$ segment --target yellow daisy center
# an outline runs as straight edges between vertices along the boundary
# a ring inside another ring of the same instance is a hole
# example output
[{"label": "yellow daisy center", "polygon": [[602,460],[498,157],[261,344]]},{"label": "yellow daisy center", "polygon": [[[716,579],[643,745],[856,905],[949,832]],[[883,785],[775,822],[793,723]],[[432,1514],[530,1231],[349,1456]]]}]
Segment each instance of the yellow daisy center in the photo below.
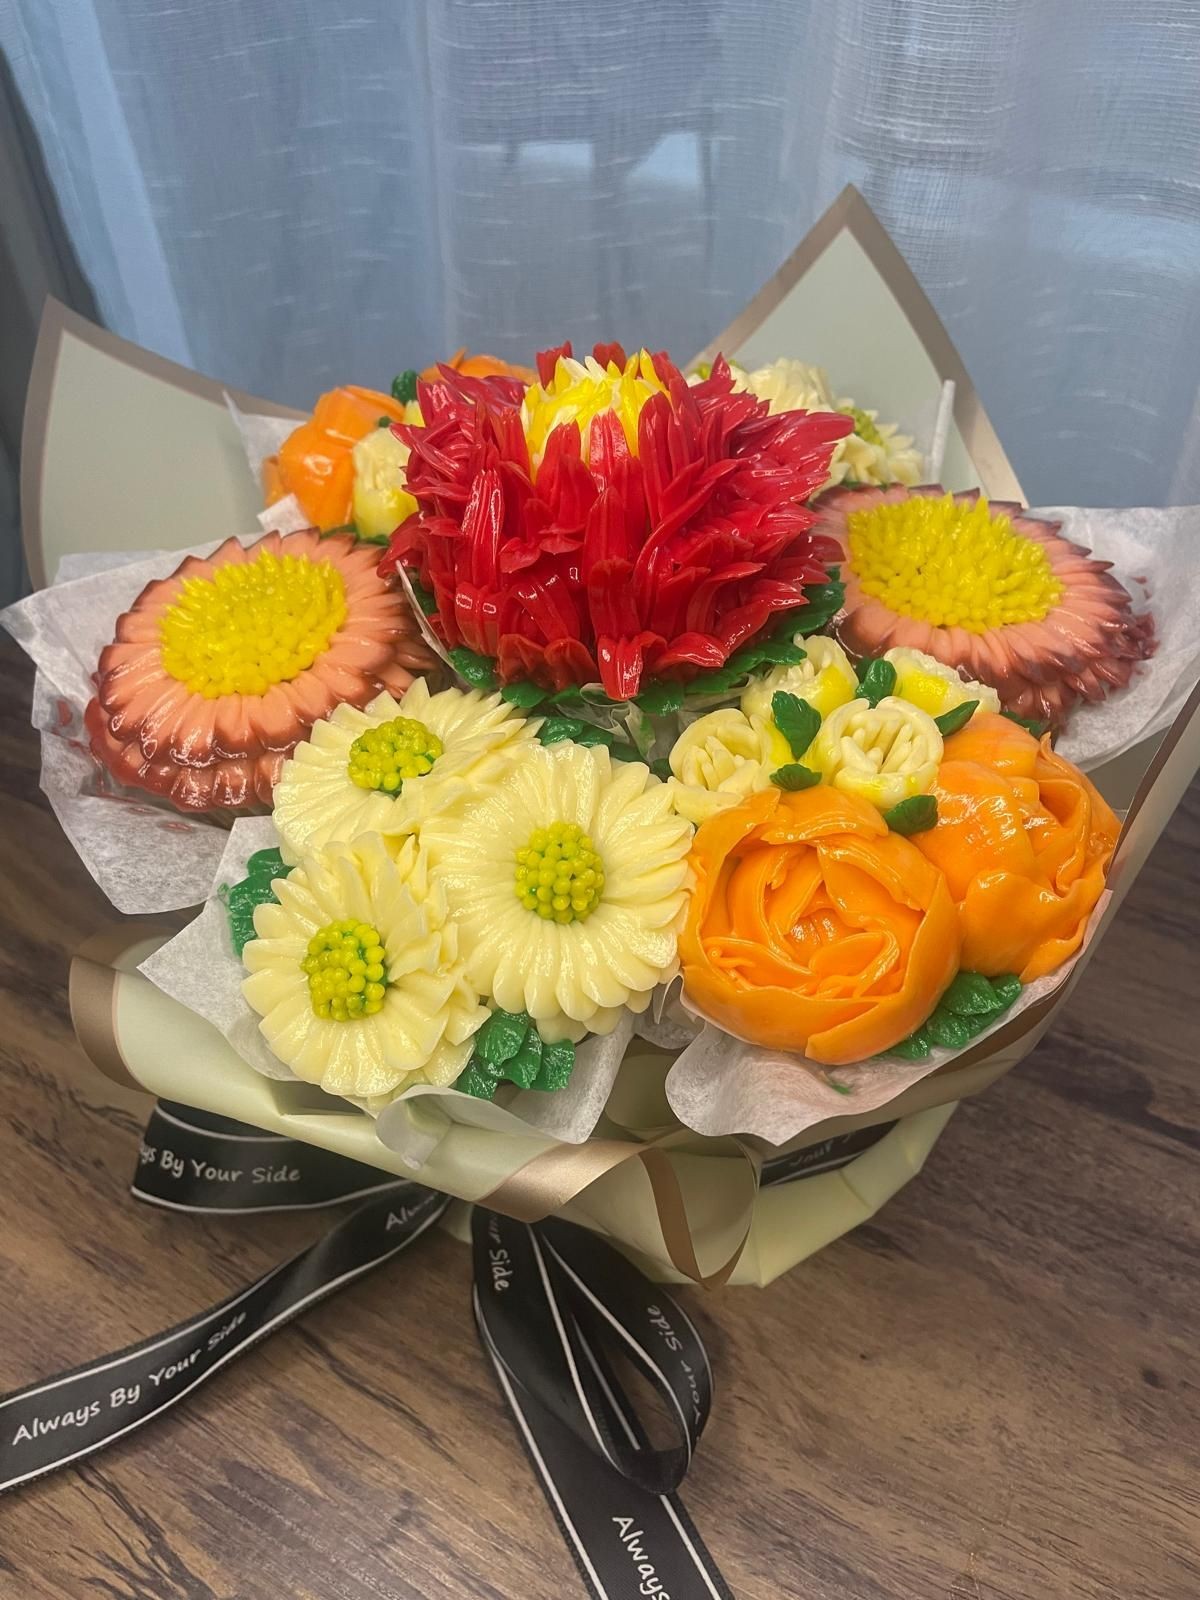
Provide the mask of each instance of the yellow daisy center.
[{"label": "yellow daisy center", "polygon": [[376,1014],[382,1009],[386,985],[385,952],[381,938],[373,926],[348,919],[326,924],[310,940],[301,967],[307,975],[311,1006],[317,1017],[327,1020],[349,1021]]},{"label": "yellow daisy center", "polygon": [[603,863],[590,838],[577,824],[557,821],[546,827],[533,830],[526,848],[516,851],[515,892],[526,909],[542,918],[564,924],[586,920],[600,903],[605,882]]},{"label": "yellow daisy center", "polygon": [[556,427],[574,420],[580,428],[584,460],[590,459],[590,424],[595,417],[610,410],[619,417],[630,451],[637,454],[638,423],[642,409],[654,394],[667,392],[648,352],[643,350],[628,359],[623,369],[611,360],[605,368],[590,356],[585,362],[559,357],[550,385],[533,384],[526,392],[522,407],[522,419],[533,467],[539,466],[551,431]]},{"label": "yellow daisy center", "polygon": [[1063,591],[1042,544],[1015,531],[1008,516],[993,514],[983,497],[973,504],[959,503],[948,495],[940,499],[920,496],[849,513],[847,520],[850,558],[863,591],[901,614],[939,626],[956,626],[976,634],[1010,624],[1041,620],[1060,600]]},{"label": "yellow daisy center", "polygon": [[420,720],[399,716],[363,733],[351,744],[348,765],[348,774],[352,782],[361,788],[396,794],[404,781],[427,775],[444,750],[442,740]]},{"label": "yellow daisy center", "polygon": [[162,662],[167,673],[207,699],[235,693],[262,696],[272,685],[295,678],[324,653],[348,615],[343,579],[332,563],[264,551],[251,561],[220,566],[210,578],[184,578],[179,597],[161,620]]}]

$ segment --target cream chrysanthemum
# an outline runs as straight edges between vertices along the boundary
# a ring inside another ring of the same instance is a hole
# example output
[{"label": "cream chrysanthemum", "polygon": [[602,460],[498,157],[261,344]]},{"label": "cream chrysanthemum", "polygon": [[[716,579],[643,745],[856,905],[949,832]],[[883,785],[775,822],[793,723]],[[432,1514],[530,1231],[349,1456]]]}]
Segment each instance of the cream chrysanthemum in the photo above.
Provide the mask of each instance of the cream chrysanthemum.
[{"label": "cream chrysanthemum", "polygon": [[826,488],[848,481],[860,484],[885,485],[897,482],[910,486],[920,483],[924,464],[910,437],[901,434],[895,424],[880,424],[877,411],[860,409],[850,398],[836,399],[825,369],[782,357],[772,363],[749,372],[735,371],[735,384],[768,401],[773,414],[784,410],[835,411],[852,417],[856,430],[838,443],[832,454]]},{"label": "cream chrysanthemum", "polygon": [[459,926],[470,982],[505,1011],[528,1011],[546,1042],[611,1032],[624,1008],[643,1012],[655,986],[676,972],[678,931],[684,917],[690,826],[672,811],[669,789],[639,763],[613,763],[606,749],[565,742],[522,749],[497,785],[453,815],[434,814],[422,826],[422,840]]},{"label": "cream chrysanthemum", "polygon": [[[416,499],[406,490],[406,470],[410,448],[394,434],[390,426],[380,426],[365,435],[354,445],[352,454],[354,473],[352,500],[352,517],[359,536],[369,540],[386,539],[417,507]],[[405,422],[420,426],[423,419],[416,401],[405,406]]]},{"label": "cream chrysanthemum", "polygon": [[826,718],[804,759],[806,764],[821,774],[822,781],[868,801],[883,811],[932,788],[943,753],[943,737],[931,716],[905,700],[888,695],[873,708],[866,699],[856,699],[838,708]]},{"label": "cream chrysanthemum", "polygon": [[256,938],[245,945],[242,958],[251,975],[242,983],[243,995],[261,1018],[259,1028],[274,1054],[299,1077],[376,1110],[412,1084],[452,1084],[470,1057],[472,1036],[490,1014],[465,976],[457,926],[449,919],[443,890],[430,880],[427,860],[414,837],[406,838],[394,854],[379,834],[365,834],[352,843],[330,843],[273,886],[278,900],[258,906],[254,918]]},{"label": "cream chrysanthemum", "polygon": [[917,649],[906,647],[896,647],[886,651],[883,658],[895,668],[897,676],[894,694],[935,717],[941,716],[970,701],[978,701],[977,711],[1000,712],[1000,701],[996,690],[989,685],[963,678],[956,669]]},{"label": "cream chrysanthemum", "polygon": [[[750,718],[769,722],[772,717],[772,696],[781,690],[805,700],[823,718],[859,694],[857,676],[841,646],[830,637],[814,636],[799,640],[806,652],[805,660],[797,664],[779,666],[750,684],[741,696],[741,709]],[[796,759],[785,742],[776,745],[777,764]]]},{"label": "cream chrysanthemum", "polygon": [[293,863],[309,850],[373,830],[389,836],[408,832],[429,812],[496,778],[514,747],[532,740],[539,725],[516,714],[499,696],[450,688],[431,695],[424,680],[417,678],[399,701],[385,691],[361,711],[342,704],[327,719],[313,725],[309,741],[300,744],[284,767],[274,793],[274,819],[285,859]]},{"label": "cream chrysanthemum", "polygon": [[768,787],[772,769],[792,759],[787,743],[770,720],[768,703],[768,716],[748,716],[743,709],[725,708],[708,713],[687,726],[676,741],[670,753],[672,803],[679,814],[697,826],[719,812]]}]

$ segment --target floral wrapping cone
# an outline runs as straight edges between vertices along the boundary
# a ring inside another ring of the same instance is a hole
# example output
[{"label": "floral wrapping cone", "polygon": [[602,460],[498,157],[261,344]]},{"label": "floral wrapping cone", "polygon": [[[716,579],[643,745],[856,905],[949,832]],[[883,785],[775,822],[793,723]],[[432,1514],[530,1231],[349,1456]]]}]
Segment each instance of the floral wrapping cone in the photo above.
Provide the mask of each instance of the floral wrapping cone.
[{"label": "floral wrapping cone", "polygon": [[430,624],[449,648],[463,647],[496,661],[502,683],[530,680],[555,690],[599,681],[613,700],[629,700],[653,677],[684,679],[718,666],[783,612],[805,605],[804,586],[822,582],[835,545],[810,536],[815,516],[803,503],[825,479],[832,448],[853,426],[843,415],[770,414],[766,403],[734,390],[727,364],[718,361],[711,378],[690,387],[664,355],[630,357],[613,345],[585,362],[574,361],[568,347],[539,356],[540,381],[517,403],[483,381],[450,373],[418,390],[425,426],[397,430],[409,446],[408,485],[420,508],[394,535],[380,570],[411,569],[435,599]]},{"label": "floral wrapping cone", "polygon": [[120,784],[161,794],[183,811],[241,811],[268,806],[284,761],[315,721],[327,717],[339,703],[362,707],[385,689],[400,694],[433,659],[402,596],[395,593],[375,574],[377,552],[342,535],[322,539],[314,530],[282,536],[274,532],[246,547],[230,538],[208,557],[189,556],[169,578],[151,582],[117,623],[115,640],[100,653],[95,696],[86,709],[85,724],[94,754]]},{"label": "floral wrapping cone", "polygon": [[964,969],[994,976],[1015,972],[1025,984],[1054,971],[1079,949],[1091,913],[1099,898],[1121,828],[1114,814],[1084,775],[1009,719],[982,712],[948,740],[933,789],[938,805],[937,827],[914,836],[913,844],[941,871],[958,906],[962,932]]},{"label": "floral wrapping cone", "polygon": [[836,489],[820,498],[816,531],[836,541],[841,554],[846,603],[836,631],[849,652],[861,657],[880,657],[893,646],[919,650],[997,689],[1004,710],[1058,727],[1078,701],[1095,702],[1127,684],[1137,664],[1154,651],[1154,626],[1150,613],[1134,614],[1131,597],[1103,562],[1061,535],[1059,524],[1028,516],[1017,503],[985,501],[977,491],[951,496],[936,485],[912,489]]},{"label": "floral wrapping cone", "polygon": [[797,793],[763,792],[705,822],[695,834],[690,859],[695,879],[680,945],[685,1000],[701,1015],[735,1036],[832,1066],[854,1062],[886,1050],[908,1036],[925,1020],[959,968],[961,940],[957,914],[944,878],[909,840],[889,831],[878,810],[868,802],[824,785]]}]

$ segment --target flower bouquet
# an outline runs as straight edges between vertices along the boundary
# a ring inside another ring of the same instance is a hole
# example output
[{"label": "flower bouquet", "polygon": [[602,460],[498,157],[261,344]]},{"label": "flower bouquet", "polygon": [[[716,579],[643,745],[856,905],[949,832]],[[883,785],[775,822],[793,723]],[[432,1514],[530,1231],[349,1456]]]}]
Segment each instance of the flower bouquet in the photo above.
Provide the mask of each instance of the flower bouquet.
[{"label": "flower bouquet", "polygon": [[[610,1237],[661,1276],[763,1282],[869,1214],[919,1167],[956,1102],[1014,1064],[1038,1039],[1197,762],[1195,601],[1179,558],[1196,513],[1061,512],[1033,517],[1018,504],[929,483],[933,455],[795,362],[692,364],[608,344],[580,360],[564,345],[524,370],[464,355],[381,393],[350,388],[322,398],[310,421],[241,419],[267,499],[264,534],[81,572],[9,614],[63,707],[46,769],[86,860],[141,910],[205,902],[185,929],[106,975],[76,1016],[86,1043],[157,1094],[312,1143],[514,1217],[568,1216]],[[1166,733],[1124,826],[1101,788],[1109,764]]]}]

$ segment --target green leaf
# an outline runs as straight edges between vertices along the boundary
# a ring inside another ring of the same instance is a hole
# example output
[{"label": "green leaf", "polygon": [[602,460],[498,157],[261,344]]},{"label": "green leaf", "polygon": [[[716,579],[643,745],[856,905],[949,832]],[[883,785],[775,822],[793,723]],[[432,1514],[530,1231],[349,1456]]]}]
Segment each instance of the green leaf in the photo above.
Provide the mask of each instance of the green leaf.
[{"label": "green leaf", "polygon": [[780,690],[772,695],[772,715],[776,725],[787,741],[793,756],[801,758],[811,745],[821,726],[821,716],[807,701],[789,692]]},{"label": "green leaf", "polygon": [[933,795],[924,794],[915,796],[900,802],[883,813],[883,819],[891,831],[907,836],[931,829],[936,825],[938,818],[937,801]]},{"label": "green leaf", "polygon": [[548,717],[543,722],[538,732],[538,739],[544,746],[564,740],[575,740],[581,735],[586,725],[581,720],[567,717]]},{"label": "green leaf", "polygon": [[650,771],[664,782],[669,781],[672,775],[669,759],[665,757],[659,757],[649,763]]},{"label": "green leaf", "polygon": [[497,1009],[481,1028],[476,1036],[474,1054],[490,1065],[498,1069],[517,1055],[530,1028],[530,1019],[526,1013],[513,1014]]},{"label": "green leaf", "polygon": [[230,886],[222,886],[219,895],[226,907],[230,927],[231,941],[238,956],[242,955],[245,945],[256,937],[254,926],[254,911],[260,905],[277,900],[273,888],[274,881],[288,876],[292,868],[285,864],[277,847],[254,852],[247,860],[245,878]]},{"label": "green leaf", "polygon": [[758,660],[755,665],[794,665],[802,663],[807,658],[807,652],[803,647],[786,638],[777,638],[764,641],[758,650]]},{"label": "green leaf", "polygon": [[852,1095],[854,1091],[851,1086],[844,1083],[839,1080],[828,1078],[826,1081],[832,1089],[836,1092],[844,1096]]},{"label": "green leaf", "polygon": [[492,1067],[476,1055],[470,1059],[467,1066],[456,1080],[455,1087],[460,1091],[481,1099],[489,1100],[493,1098],[500,1081],[498,1070]]},{"label": "green leaf", "polygon": [[618,741],[609,746],[612,757],[616,760],[624,762],[642,761],[644,757],[634,744],[626,741]]},{"label": "green leaf", "polygon": [[535,1090],[551,1092],[564,1088],[570,1079],[575,1064],[576,1046],[568,1039],[551,1044],[543,1044],[541,1052],[541,1068],[537,1079],[532,1086]]},{"label": "green leaf", "polygon": [[496,686],[494,663],[491,659],[463,647],[456,647],[448,652],[451,664],[460,677],[471,686],[486,690],[494,690]]},{"label": "green leaf", "polygon": [[904,1060],[924,1060],[930,1054],[932,1045],[927,1026],[923,1025],[905,1039],[893,1046],[886,1054],[896,1056]]},{"label": "green leaf", "polygon": [[413,569],[405,569],[415,599],[425,616],[434,615],[438,609],[438,603],[434,594],[423,586]]},{"label": "green leaf", "polygon": [[[582,731],[575,736],[575,741],[585,746],[605,745],[611,748],[615,745],[615,733],[611,730],[586,722],[582,726]],[[641,759],[636,754],[634,759]]]},{"label": "green leaf", "polygon": [[535,1027],[531,1026],[528,1030],[518,1052],[504,1064],[504,1076],[522,1088],[532,1088],[541,1070],[543,1047],[542,1041]]},{"label": "green leaf", "polygon": [[970,700],[934,718],[935,723],[944,738],[948,737],[956,732],[969,722],[979,704],[979,700]]},{"label": "green leaf", "polygon": [[1023,718],[1008,710],[1002,710],[1002,715],[1023,728],[1035,737],[1040,739],[1048,730],[1050,725],[1046,722]]},{"label": "green leaf", "polygon": [[994,992],[1002,1002],[1003,1009],[1007,1009],[1019,996],[1022,986],[1020,978],[1013,974],[1006,974],[991,980]]},{"label": "green leaf", "polygon": [[581,704],[585,703],[584,697],[581,687],[577,685],[569,685],[549,696],[549,704],[556,705]]},{"label": "green leaf", "polygon": [[1000,1012],[1009,1002],[997,995],[992,983],[985,975],[971,972],[959,972],[942,996],[938,1008],[962,1017],[989,1017]]},{"label": "green leaf", "polygon": [[319,538],[324,539],[349,533],[359,538],[356,526],[351,522],[326,529],[320,531]]},{"label": "green leaf", "polygon": [[519,709],[528,710],[541,703],[546,698],[546,691],[540,686],[531,682],[519,682],[503,686],[500,692],[503,700]]},{"label": "green leaf", "polygon": [[958,1050],[969,1043],[981,1029],[982,1024],[975,1018],[957,1016],[939,1006],[927,1020],[925,1026],[932,1044]]},{"label": "green leaf", "polygon": [[413,369],[407,369],[392,379],[391,389],[392,397],[402,404],[408,404],[415,400],[417,395],[418,372]]},{"label": "green leaf", "polygon": [[799,763],[790,763],[782,766],[771,773],[770,781],[777,787],[787,792],[794,792],[807,789],[820,784],[820,774]]},{"label": "green leaf", "polygon": [[684,703],[685,689],[683,683],[665,681],[651,684],[635,697],[634,703],[647,715],[666,715],[678,710]]},{"label": "green leaf", "polygon": [[807,586],[804,590],[806,605],[798,611],[790,613],[787,618],[787,632],[789,636],[813,634],[826,626],[843,606],[846,589],[840,579],[840,570],[837,566],[830,568],[827,581],[821,584]]},{"label": "green leaf", "polygon": [[363,534],[355,528],[355,535],[358,542],[382,547],[387,546],[390,541],[390,535],[386,534],[368,535]]},{"label": "green leaf", "polygon": [[896,666],[880,658],[867,659],[859,664],[858,675],[861,696],[865,697],[873,708],[879,701],[893,693],[897,680]]}]

